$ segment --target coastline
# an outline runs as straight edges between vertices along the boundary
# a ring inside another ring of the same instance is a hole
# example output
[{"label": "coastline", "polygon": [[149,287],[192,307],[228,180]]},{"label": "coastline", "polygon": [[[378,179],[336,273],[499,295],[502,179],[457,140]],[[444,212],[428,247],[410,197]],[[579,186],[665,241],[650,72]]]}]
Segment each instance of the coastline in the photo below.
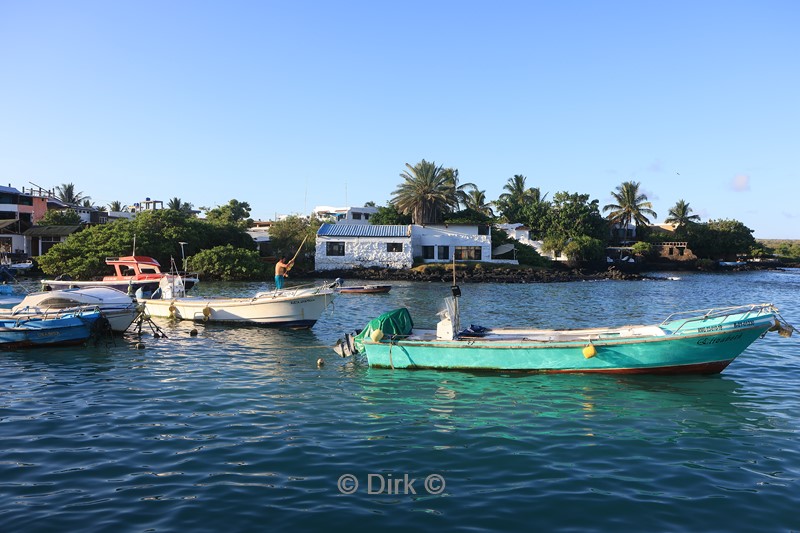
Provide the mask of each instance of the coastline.
[{"label": "coastline", "polygon": [[[647,275],[651,272],[668,271],[708,271],[689,264],[656,263],[626,266],[612,265],[604,270],[584,268],[569,268],[565,266],[547,269],[525,268],[482,268],[481,264],[464,266],[459,264],[456,268],[456,281],[463,283],[552,283],[582,281],[615,280],[633,281],[650,280],[665,280],[663,277]],[[411,281],[453,283],[452,269],[437,264],[434,268],[391,269],[374,267],[339,270],[314,271],[306,274],[297,273],[296,277],[308,278],[312,277],[339,278],[344,280],[387,281]],[[760,270],[778,270],[797,267],[798,265],[781,265],[762,263],[748,263],[729,267],[719,267],[710,272],[726,273]]]}]

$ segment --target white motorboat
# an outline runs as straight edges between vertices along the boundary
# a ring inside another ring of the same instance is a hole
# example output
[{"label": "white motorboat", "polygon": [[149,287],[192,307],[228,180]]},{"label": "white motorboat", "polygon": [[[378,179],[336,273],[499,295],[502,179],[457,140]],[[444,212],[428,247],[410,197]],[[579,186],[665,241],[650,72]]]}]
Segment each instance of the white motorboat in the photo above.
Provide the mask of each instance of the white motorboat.
[{"label": "white motorboat", "polygon": [[251,297],[203,297],[197,296],[169,297],[143,300],[146,313],[154,317],[196,321],[284,327],[299,329],[309,328],[313,326],[337,294],[332,284],[322,284],[314,286],[301,286],[270,291],[260,292]]},{"label": "white motorboat", "polygon": [[50,317],[61,315],[70,310],[84,309],[89,308],[99,310],[108,321],[112,330],[117,333],[124,333],[139,314],[139,306],[134,299],[126,293],[119,290],[107,287],[86,287],[78,288],[35,292],[24,297],[21,302],[11,308],[10,312],[4,311],[0,317],[13,319],[35,317]]}]

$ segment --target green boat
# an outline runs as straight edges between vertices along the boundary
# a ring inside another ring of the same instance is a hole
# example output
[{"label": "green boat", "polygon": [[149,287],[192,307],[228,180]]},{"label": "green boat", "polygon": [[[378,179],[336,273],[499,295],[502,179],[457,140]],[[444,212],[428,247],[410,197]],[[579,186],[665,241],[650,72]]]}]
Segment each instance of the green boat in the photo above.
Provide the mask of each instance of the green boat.
[{"label": "green boat", "polygon": [[454,296],[446,299],[446,309],[440,313],[441,320],[435,331],[415,329],[408,308],[397,309],[373,319],[358,335],[340,342],[335,349],[340,354],[365,353],[370,366],[379,368],[490,371],[514,371],[552,373],[674,374],[711,374],[721,372],[754,341],[770,331],[777,331],[783,336],[790,336],[794,328],[783,320],[774,306],[768,303],[673,313],[659,324],[569,330],[468,328],[460,331],[458,323],[458,287],[453,287]]}]

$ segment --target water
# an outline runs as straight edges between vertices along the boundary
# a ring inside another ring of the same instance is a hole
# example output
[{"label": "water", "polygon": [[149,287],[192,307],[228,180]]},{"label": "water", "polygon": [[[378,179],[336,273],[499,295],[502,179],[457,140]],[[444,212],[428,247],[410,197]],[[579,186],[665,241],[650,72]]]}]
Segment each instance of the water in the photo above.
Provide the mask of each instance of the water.
[{"label": "water", "polygon": [[[458,372],[371,370],[360,360],[338,358],[329,348],[341,334],[394,307],[409,306],[419,326],[433,326],[447,284],[396,283],[387,295],[342,295],[311,332],[160,323],[169,338],[144,338],[145,349],[137,349],[133,337],[105,346],[0,353],[0,531],[149,531],[408,530],[713,531],[798,530],[800,517],[796,506],[800,475],[800,375],[797,370],[800,342],[771,334],[755,343],[721,375],[684,377],[545,375],[481,375]],[[681,280],[513,285],[463,285],[462,322],[495,326],[525,324],[560,327],[658,322],[672,311],[769,301],[777,304],[786,320],[800,327],[800,270],[717,275],[677,273]],[[202,284],[197,292],[247,295],[264,287],[257,284]]]}]

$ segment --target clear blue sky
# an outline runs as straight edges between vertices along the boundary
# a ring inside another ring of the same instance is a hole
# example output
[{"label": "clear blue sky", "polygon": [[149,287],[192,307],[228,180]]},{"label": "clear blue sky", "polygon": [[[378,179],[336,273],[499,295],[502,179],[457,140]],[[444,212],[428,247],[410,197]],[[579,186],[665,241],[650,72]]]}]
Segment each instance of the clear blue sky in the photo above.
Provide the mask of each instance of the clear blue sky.
[{"label": "clear blue sky", "polygon": [[44,1],[0,0],[0,183],[29,188],[31,182],[48,188],[71,182],[98,205],[178,197],[198,208],[225,204],[231,199],[250,202],[254,219],[272,219],[276,214],[307,213],[316,205],[385,205],[398,184],[405,164],[425,159],[459,170],[461,180],[476,183],[492,201],[515,173],[550,195],[558,191],[587,193],[606,205],[614,188],[626,180],[639,181],[662,222],[675,202],[684,198],[703,220],[733,218],[753,229],[757,238],[800,238],[800,1],[416,1]]}]

